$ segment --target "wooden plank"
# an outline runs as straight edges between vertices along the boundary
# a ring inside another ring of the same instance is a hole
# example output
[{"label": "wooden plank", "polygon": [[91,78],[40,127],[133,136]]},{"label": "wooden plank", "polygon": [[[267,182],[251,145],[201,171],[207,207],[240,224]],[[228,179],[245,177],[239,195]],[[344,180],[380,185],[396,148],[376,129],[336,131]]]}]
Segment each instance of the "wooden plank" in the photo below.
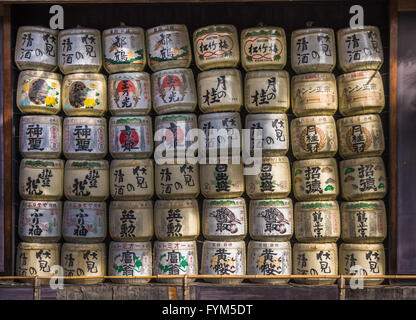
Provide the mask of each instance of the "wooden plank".
[{"label": "wooden plank", "polygon": [[[3,140],[4,135],[1,131],[0,136],[0,273],[4,272],[5,260],[5,251],[4,222],[4,194],[3,190],[4,186],[4,156],[3,147],[4,149]],[[3,67],[3,63],[0,66],[0,127],[3,128],[3,112],[4,106],[3,102],[4,90],[4,82],[3,80],[4,76]],[[3,52],[4,48],[3,43],[3,27],[0,31],[0,61],[3,61]],[[3,25],[3,6],[0,6],[0,25]]]},{"label": "wooden plank", "polygon": [[0,287],[0,300],[33,300],[33,287]]},{"label": "wooden plank", "polygon": [[[262,2],[316,2],[316,0],[178,0],[115,0],[103,0],[99,1],[83,0],[61,0],[59,1],[53,1],[53,4],[74,4],[97,3],[117,3],[121,4],[140,3],[150,4],[169,3],[239,3]],[[45,4],[45,1],[37,0],[9,0],[7,1],[3,1],[3,3],[8,4]],[[345,2],[345,0],[320,0],[320,2]]]},{"label": "wooden plank", "polygon": [[398,10],[399,12],[406,11],[416,11],[416,1],[412,0],[398,0]]}]

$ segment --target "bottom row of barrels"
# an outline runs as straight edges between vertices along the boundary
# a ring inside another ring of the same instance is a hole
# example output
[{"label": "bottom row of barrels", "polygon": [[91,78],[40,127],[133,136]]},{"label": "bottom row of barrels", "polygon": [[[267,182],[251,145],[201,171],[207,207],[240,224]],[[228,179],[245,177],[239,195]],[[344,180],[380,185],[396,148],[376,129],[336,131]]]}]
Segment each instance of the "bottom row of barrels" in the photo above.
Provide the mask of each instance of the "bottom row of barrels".
[{"label": "bottom row of barrels", "polygon": [[[269,279],[274,275],[322,275],[335,276],[339,274],[372,275],[385,275],[385,256],[383,244],[340,244],[339,257],[336,243],[311,244],[303,243],[295,243],[292,251],[290,242],[266,242],[250,241],[246,253],[245,241],[227,242],[204,241],[202,251],[202,266],[200,272],[206,282],[233,284],[243,282],[242,278],[210,278],[210,276],[225,275],[257,275],[249,281],[268,284],[286,284],[289,279]],[[155,241],[153,255],[151,242],[110,242],[107,273],[107,257],[105,244],[82,244],[64,243],[60,254],[60,244],[50,244],[20,243],[17,252],[17,276],[53,276],[61,262],[64,276],[72,277],[93,276],[101,277],[106,275],[127,277],[161,275],[198,275],[198,263],[196,241],[172,242]],[[322,285],[335,283],[336,279],[324,278],[294,278],[295,283]],[[65,279],[66,283],[88,284],[101,283],[103,279],[81,279]],[[149,282],[150,279],[130,279],[112,278],[112,282],[136,284]],[[157,278],[159,282],[173,283],[182,283],[182,278]],[[364,285],[375,285],[383,282],[383,277],[364,280]],[[43,279],[41,284],[48,284],[50,279]]]}]

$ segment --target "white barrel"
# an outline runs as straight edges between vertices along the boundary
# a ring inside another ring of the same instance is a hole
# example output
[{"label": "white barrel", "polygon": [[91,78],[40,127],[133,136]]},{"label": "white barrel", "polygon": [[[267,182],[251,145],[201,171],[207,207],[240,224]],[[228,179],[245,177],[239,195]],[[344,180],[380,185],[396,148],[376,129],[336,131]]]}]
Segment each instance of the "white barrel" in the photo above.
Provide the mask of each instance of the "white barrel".
[{"label": "white barrel", "polygon": [[[151,242],[116,242],[112,241],[109,246],[108,269],[109,276],[121,276],[125,277],[148,276],[152,276],[152,247]],[[114,278],[110,280],[115,283],[128,284],[141,284],[148,283],[151,279],[126,279]]]},{"label": "white barrel", "polygon": [[311,116],[307,117],[303,117],[294,119],[291,122],[291,130],[292,152],[297,159],[308,159],[313,158],[334,157],[338,150],[338,141],[335,121],[332,116]]},{"label": "white barrel", "polygon": [[341,218],[342,222],[341,224],[342,228],[341,235],[343,241],[350,243],[380,243],[384,241],[387,235],[387,224],[386,209],[383,201],[379,200],[374,201],[368,201],[346,202],[341,202]]},{"label": "white barrel", "polygon": [[162,70],[151,74],[153,107],[157,114],[163,114],[181,112],[192,112],[195,110],[197,103],[197,96],[194,76],[192,70],[187,68],[178,68],[174,69]]},{"label": "white barrel", "polygon": [[63,153],[67,159],[86,159],[90,160],[95,159],[103,159],[107,154],[107,123],[106,119],[102,117],[98,118],[88,117],[67,117],[64,119],[63,130]]},{"label": "white barrel", "polygon": [[108,73],[131,72],[140,72],[145,68],[147,59],[145,49],[145,37],[143,28],[137,27],[121,26],[107,29],[102,32],[103,52],[104,57],[103,61],[104,67]]},{"label": "white barrel", "polygon": [[66,199],[74,201],[94,201],[92,202],[104,201],[109,197],[109,166],[107,160],[84,160],[80,161],[74,160],[68,160],[65,165],[64,192]]},{"label": "white barrel", "polygon": [[326,242],[335,242],[339,239],[341,232],[341,223],[339,207],[337,201],[311,201],[309,202],[297,202],[294,209],[295,225],[295,233],[296,239],[300,242],[313,243],[317,242],[321,243]]},{"label": "white barrel", "polygon": [[33,70],[54,71],[57,67],[57,46],[58,30],[54,30],[47,28],[36,26],[22,26],[18,28],[17,32],[14,61],[20,70]]},{"label": "white barrel", "polygon": [[107,108],[107,83],[106,78],[103,74],[97,73],[75,73],[64,77],[63,81],[62,98],[62,108],[67,116],[97,116],[97,117],[105,115]]},{"label": "white barrel", "polygon": [[[210,153],[209,157],[215,157],[225,151],[226,154],[240,154],[241,144],[241,130],[242,128],[240,114],[237,112],[221,112],[219,113],[203,114],[199,115],[198,121],[198,125],[201,130],[199,138],[199,145],[198,154],[204,155]],[[204,136],[200,136],[203,132]]]},{"label": "white barrel", "polygon": [[260,170],[256,175],[245,175],[246,191],[248,196],[252,199],[286,198],[290,194],[291,188],[291,173],[289,160],[285,155],[280,157],[263,157]]},{"label": "white barrel", "polygon": [[[336,243],[295,243],[293,247],[293,275],[317,275],[338,276],[338,252]],[[294,281],[299,284],[320,285],[330,285],[336,282],[336,279],[314,278],[295,278]]]},{"label": "white barrel", "polygon": [[380,34],[378,27],[372,26],[363,26],[359,28],[346,28],[338,30],[337,34],[338,52],[339,61],[338,59],[339,68],[344,72],[348,72],[360,70],[379,70],[384,62],[383,49]]},{"label": "white barrel", "polygon": [[[17,247],[16,260],[16,276],[33,276],[31,277],[39,276],[52,277],[56,274],[53,271],[52,266],[60,266],[60,248],[62,246],[58,243],[32,243],[20,242]],[[41,285],[49,285],[50,281],[48,278],[39,280]],[[21,282],[34,283],[34,279],[22,279]]]},{"label": "white barrel", "polygon": [[[103,243],[87,244],[69,243],[65,243],[62,245],[61,256],[61,263],[63,266],[65,277],[81,277],[85,276],[90,277],[101,277],[106,276],[107,265],[106,250],[106,245]],[[102,278],[93,278],[89,279],[65,279],[65,283],[81,285],[88,285],[101,283],[105,280]]]},{"label": "white barrel", "polygon": [[199,73],[197,78],[198,96],[198,101],[199,109],[204,113],[208,113],[226,111],[235,111],[239,112],[243,103],[242,79],[241,72],[237,69],[233,69],[216,69]]},{"label": "white barrel", "polygon": [[346,160],[340,161],[340,171],[341,195],[344,200],[353,201],[361,200],[380,199],[384,198],[387,194],[388,183],[384,163],[381,157],[370,157],[368,158],[363,158]]},{"label": "white barrel", "polygon": [[65,241],[75,243],[99,243],[105,240],[107,233],[107,208],[105,202],[81,202],[65,201],[63,213],[63,222],[62,233]]},{"label": "white barrel", "polygon": [[[153,271],[154,275],[167,276],[173,276],[196,275],[198,274],[198,263],[196,245],[195,241],[170,242],[154,241]],[[160,278],[156,281],[173,284],[183,284],[183,278],[168,278],[162,279]],[[196,279],[188,279],[189,282],[193,282]]]},{"label": "white barrel", "polygon": [[148,200],[152,198],[154,194],[154,176],[153,159],[127,159],[125,160],[112,160],[110,168],[110,192],[113,199],[118,200]]},{"label": "white barrel", "polygon": [[21,200],[20,205],[18,227],[19,238],[25,242],[44,243],[48,243],[59,242],[62,234],[61,230],[62,222],[62,201],[29,201]]},{"label": "white barrel", "polygon": [[145,158],[149,158],[153,151],[153,143],[152,122],[150,116],[137,116],[133,117],[111,117],[109,121],[109,150],[113,158],[120,159]]},{"label": "white barrel", "polygon": [[236,198],[232,199],[217,199],[219,200],[207,199],[203,199],[202,218],[202,232],[205,238],[209,240],[220,241],[234,241],[243,240],[247,233],[247,221],[246,204],[244,198]]},{"label": "white barrel", "polygon": [[146,115],[150,112],[152,104],[150,82],[150,77],[148,73],[144,72],[128,72],[112,74],[108,77],[108,107],[111,114],[115,116],[132,115]]},{"label": "white barrel", "polygon": [[59,113],[62,104],[61,91],[62,76],[60,74],[42,71],[30,70],[20,72],[18,79],[16,98],[16,104],[20,111],[25,114],[51,114],[51,115]]},{"label": "white barrel", "polygon": [[[353,244],[341,243],[339,250],[339,270],[341,275],[357,275],[353,280],[357,286],[360,282],[360,276],[368,275],[371,276],[381,275],[381,276],[385,275],[385,251],[382,243],[372,244]],[[374,278],[362,280],[362,284],[365,286],[372,285],[378,285],[384,282],[384,278]]]},{"label": "white barrel", "polygon": [[175,68],[188,68],[192,60],[192,54],[188,31],[187,27],[182,24],[173,24],[169,25],[164,25],[151,28],[146,30],[146,41],[148,62],[150,69],[154,72],[161,70]]},{"label": "white barrel", "polygon": [[58,35],[58,56],[59,54],[58,62],[61,72],[66,75],[67,74],[80,72],[93,73],[97,73],[100,71],[102,64],[101,32],[97,29],[81,28],[76,28],[72,29],[61,30]]},{"label": "white barrel", "polygon": [[[243,276],[246,274],[246,250],[244,241],[227,242],[211,241],[204,241],[202,249],[202,260],[201,275],[228,276],[228,275]],[[242,282],[243,278],[223,278],[204,278],[204,281],[213,283],[226,284],[238,284]]]},{"label": "white barrel", "polygon": [[294,229],[293,210],[292,200],[289,197],[284,199],[254,200],[250,200],[249,209],[249,228],[250,236],[253,240],[269,242],[279,242],[288,241],[292,238]]},{"label": "white barrel", "polygon": [[20,152],[24,158],[31,158],[48,159],[59,158],[62,151],[62,121],[60,116],[43,116],[35,115],[33,116],[23,116],[20,118],[19,139],[19,148]]},{"label": "white barrel", "polygon": [[315,159],[295,161],[293,162],[292,171],[293,191],[295,198],[299,201],[332,200],[335,200],[339,193],[339,185],[338,168],[336,160],[333,158],[325,158],[323,159]]},{"label": "white barrel", "polygon": [[22,198],[26,200],[40,200],[53,201],[60,200],[63,195],[64,165],[64,160],[56,159],[23,159],[20,164],[19,175],[19,193]]},{"label": "white barrel", "polygon": [[148,200],[149,201],[111,201],[109,208],[109,233],[112,239],[118,242],[135,242],[150,241],[152,238],[154,233],[153,214],[153,202]]},{"label": "white barrel", "polygon": [[195,57],[195,62],[198,68],[203,71],[215,68],[237,67],[240,61],[240,57],[238,32],[235,26],[231,25],[210,25],[195,30],[193,34],[193,46]]},{"label": "white barrel", "polygon": [[384,134],[380,116],[375,114],[369,114],[343,118],[337,120],[337,125],[339,140],[339,155],[345,159],[373,156],[381,156],[385,149]]},{"label": "white barrel", "polygon": [[181,164],[174,163],[176,164],[171,164],[155,165],[155,191],[158,198],[167,200],[172,199],[190,199],[197,198],[200,192],[199,165],[198,163],[194,164],[187,163]]},{"label": "white barrel", "polygon": [[291,66],[294,71],[299,74],[301,73],[320,72],[332,72],[336,63],[336,56],[335,37],[334,30],[330,28],[309,28],[307,29],[296,30],[292,32],[291,39]]},{"label": "white barrel", "polygon": [[256,70],[280,70],[285,67],[287,60],[286,34],[283,28],[275,27],[266,27],[262,26],[260,27],[254,27],[242,30],[241,33],[241,60],[243,68],[247,71]]},{"label": "white barrel", "polygon": [[[247,114],[245,122],[245,129],[250,129],[250,154],[256,154],[256,151],[262,150],[262,156],[284,156],[288,152],[289,146],[289,126],[288,119],[286,114],[260,114]],[[257,138],[255,130],[262,130],[262,135]]]},{"label": "white barrel", "polygon": [[261,276],[262,278],[254,279],[249,279],[251,282],[272,285],[287,284],[290,279],[267,279],[267,276],[284,275],[291,275],[292,271],[292,251],[290,242],[268,242],[250,241],[247,248],[247,274],[252,275]]}]

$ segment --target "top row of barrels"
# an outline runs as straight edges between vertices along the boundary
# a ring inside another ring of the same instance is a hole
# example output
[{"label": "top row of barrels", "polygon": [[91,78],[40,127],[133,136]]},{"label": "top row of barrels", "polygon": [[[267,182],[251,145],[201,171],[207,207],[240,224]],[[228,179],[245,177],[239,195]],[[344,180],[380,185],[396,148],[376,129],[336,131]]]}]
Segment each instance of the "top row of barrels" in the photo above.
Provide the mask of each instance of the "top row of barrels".
[{"label": "top row of barrels", "polygon": [[[192,53],[188,30],[185,25],[175,24],[155,27],[144,31],[143,28],[122,26],[104,30],[101,35],[100,30],[80,27],[59,31],[41,27],[29,26],[20,27],[18,31],[15,52],[15,60],[19,70],[32,70],[55,71],[58,65],[63,74],[80,73],[98,73],[103,65],[109,74],[121,72],[141,72],[148,65],[153,72],[174,68],[188,68],[192,61]],[[260,70],[282,70],[286,65],[287,59],[286,36],[284,29],[277,27],[255,27],[242,30],[239,44],[238,30],[232,25],[213,25],[200,28],[193,32],[193,49],[196,65],[202,71],[218,68],[233,68],[238,66],[241,58],[242,67],[247,71]],[[337,59],[334,30],[330,28],[309,28],[291,32],[291,67],[297,74],[315,72],[332,72],[335,67]],[[360,28],[345,28],[337,31],[338,55],[338,68],[344,72],[351,72],[361,70],[379,70],[383,63],[383,50],[379,29],[373,25]]]}]

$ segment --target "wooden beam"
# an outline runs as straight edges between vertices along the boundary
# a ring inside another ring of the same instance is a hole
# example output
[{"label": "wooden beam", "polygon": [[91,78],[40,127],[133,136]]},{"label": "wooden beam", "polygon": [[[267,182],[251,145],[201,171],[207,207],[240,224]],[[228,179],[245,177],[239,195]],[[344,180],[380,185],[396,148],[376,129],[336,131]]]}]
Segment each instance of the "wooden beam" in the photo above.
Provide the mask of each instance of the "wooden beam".
[{"label": "wooden beam", "polygon": [[416,1],[412,0],[394,0],[399,3],[397,3],[397,11],[401,12],[402,11],[416,11]]},{"label": "wooden beam", "polygon": [[[261,2],[316,2],[316,0],[103,0],[99,1],[83,0],[61,0],[57,1],[50,2],[51,5],[56,4],[83,4],[106,3],[123,3],[127,4],[140,3],[152,4],[165,3],[226,3],[238,3]],[[45,4],[45,1],[37,0],[6,0],[8,1],[1,1],[6,4]],[[345,2],[345,0],[320,0],[320,2]]]}]

